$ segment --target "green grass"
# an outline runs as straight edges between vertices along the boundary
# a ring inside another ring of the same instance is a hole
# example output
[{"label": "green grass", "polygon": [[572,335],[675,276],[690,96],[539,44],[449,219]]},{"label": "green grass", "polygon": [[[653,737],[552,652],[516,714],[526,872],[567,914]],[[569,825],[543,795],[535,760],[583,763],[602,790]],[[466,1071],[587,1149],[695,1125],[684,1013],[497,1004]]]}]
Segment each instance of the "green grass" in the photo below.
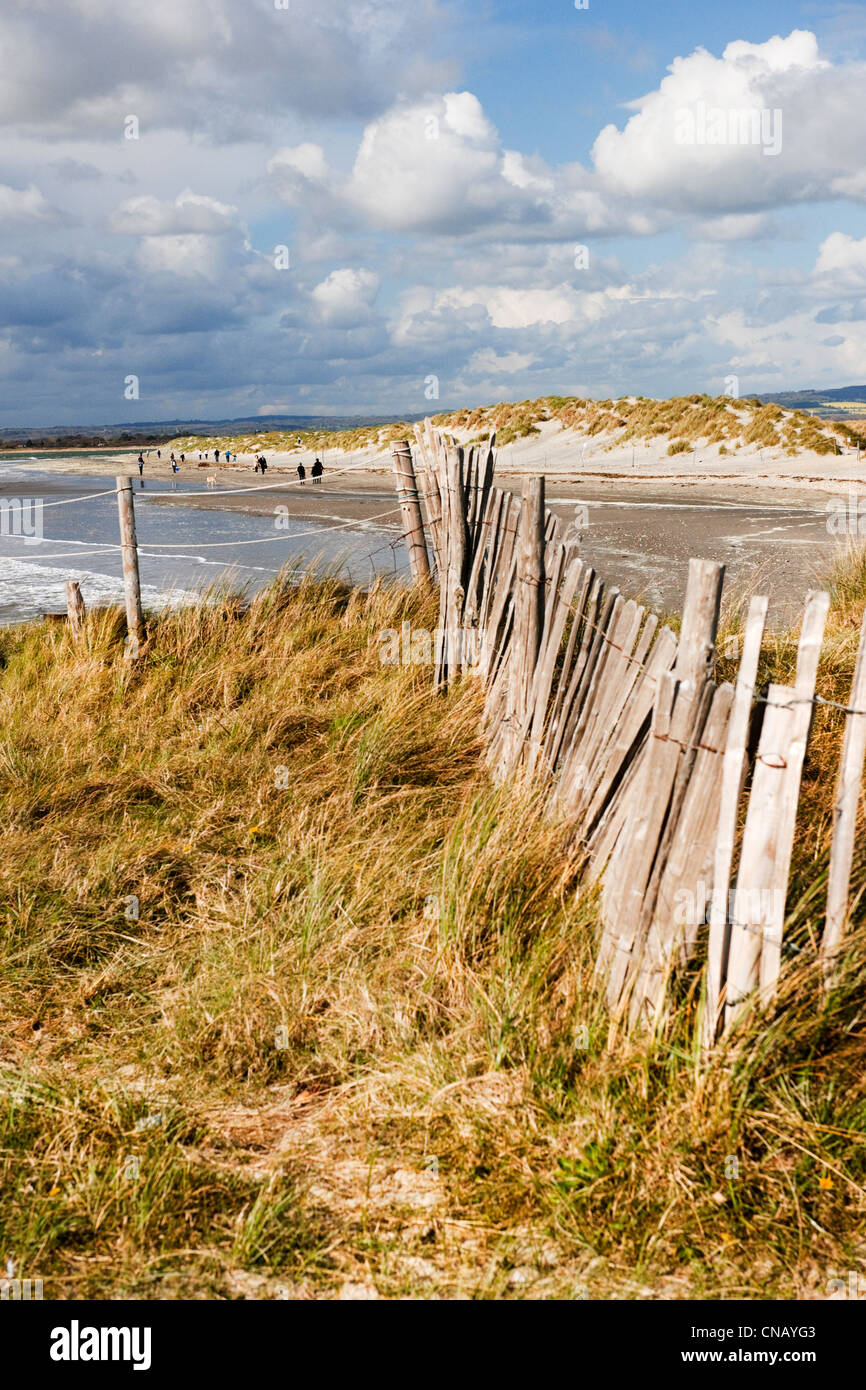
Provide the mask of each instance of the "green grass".
[{"label": "green grass", "polygon": [[[4,841],[0,865],[0,1179],[0,1259],[45,1284],[45,1297],[206,1298],[316,1296],[373,1288],[382,1296],[759,1298],[820,1293],[838,1271],[861,1268],[866,1164],[866,938],[859,909],[836,990],[825,1001],[808,950],[789,962],[774,1010],[745,1024],[708,1067],[700,1065],[694,1032],[700,977],[684,977],[667,1032],[655,1038],[613,1039],[593,982],[597,902],[581,884],[578,852],[532,794],[489,784],[479,739],[480,696],[472,681],[435,698],[429,668],[382,666],[378,633],[403,621],[434,628],[434,601],[383,586],[360,594],[333,580],[296,582],[288,574],[245,612],[231,597],[151,619],[142,662],[126,667],[116,618],[92,614],[78,649],[61,627],[37,623],[0,631],[0,793]],[[820,930],[839,715],[818,712],[793,869],[791,941],[812,944]],[[866,565],[858,554],[835,575],[833,617],[818,687],[846,698],[866,588]],[[761,679],[790,676],[795,635],[768,634]],[[740,608],[726,615],[718,674],[735,670],[722,646],[739,632]],[[866,852],[857,849],[855,892],[866,886]]]}]

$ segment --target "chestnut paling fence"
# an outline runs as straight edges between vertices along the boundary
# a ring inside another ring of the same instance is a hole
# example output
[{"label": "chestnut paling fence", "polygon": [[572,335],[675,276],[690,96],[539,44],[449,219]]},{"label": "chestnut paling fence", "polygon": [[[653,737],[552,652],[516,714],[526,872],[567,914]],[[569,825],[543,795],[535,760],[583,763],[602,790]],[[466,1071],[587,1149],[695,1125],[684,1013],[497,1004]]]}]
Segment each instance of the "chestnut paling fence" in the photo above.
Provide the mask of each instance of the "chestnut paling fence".
[{"label": "chestnut paling fence", "polygon": [[[793,687],[772,684],[759,699],[756,679],[768,599],[754,596],[748,610],[736,683],[717,684],[711,676],[725,567],[707,560],[691,559],[679,636],[636,601],[626,599],[579,556],[577,539],[544,506],[544,478],[526,479],[520,500],[493,485],[495,438],[463,449],[443,439],[428,420],[416,427],[415,459],[407,440],[393,445],[393,460],[413,578],[429,581],[428,542],[439,583],[441,641],[435,665],[435,685],[442,690],[459,672],[476,672],[485,690],[484,723],[489,761],[498,779],[524,775],[541,780],[553,811],[570,825],[586,852],[586,874],[599,885],[602,923],[596,967],[613,1015],[627,1027],[656,1026],[664,1017],[674,972],[690,962],[705,965],[704,1041],[710,1043],[733,1024],[749,1004],[772,1000],[780,973],[789,875],[803,765],[816,702],[815,679],[829,603],[827,592],[806,595]],[[826,917],[820,947],[825,981],[830,984],[848,920],[851,867],[866,740],[866,620],[864,616],[836,787]],[[763,713],[756,752],[748,752],[754,705]],[[737,848],[741,803],[750,771],[744,829]]]}]

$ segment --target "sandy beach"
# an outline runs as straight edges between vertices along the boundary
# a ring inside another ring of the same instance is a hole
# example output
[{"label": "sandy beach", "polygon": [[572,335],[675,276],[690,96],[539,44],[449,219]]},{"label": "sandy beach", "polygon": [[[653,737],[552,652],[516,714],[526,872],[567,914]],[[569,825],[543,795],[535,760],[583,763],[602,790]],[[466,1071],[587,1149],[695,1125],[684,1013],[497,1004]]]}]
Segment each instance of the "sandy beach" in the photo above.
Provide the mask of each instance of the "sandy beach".
[{"label": "sandy beach", "polygon": [[[603,471],[595,455],[581,468],[559,438],[546,450],[518,446],[504,450],[498,466],[498,484],[519,493],[524,476],[538,468],[545,473],[549,507],[580,534],[582,553],[610,583],[662,610],[674,610],[682,602],[689,557],[702,556],[727,564],[727,596],[756,587],[770,595],[773,624],[792,619],[807,590],[820,583],[846,538],[827,523],[835,508],[855,509],[865,489],[856,475],[857,457],[813,457],[807,461],[777,460],[741,459],[734,474],[729,461],[695,476],[677,459],[636,460],[634,471],[612,457]],[[373,534],[370,549],[399,540],[400,524],[388,455],[330,457],[321,485],[297,480],[295,455],[274,455],[264,479],[253,473],[253,458],[228,465],[186,463],[174,481],[167,460],[149,456],[140,489],[135,452],[96,456],[67,454],[22,461],[3,491],[21,493],[23,475],[33,470],[28,493],[46,498],[63,493],[65,475],[100,477],[131,473],[136,481],[136,502],[151,509],[224,515],[273,518],[279,511],[311,534]],[[218,480],[213,489],[204,485],[211,474]]]}]

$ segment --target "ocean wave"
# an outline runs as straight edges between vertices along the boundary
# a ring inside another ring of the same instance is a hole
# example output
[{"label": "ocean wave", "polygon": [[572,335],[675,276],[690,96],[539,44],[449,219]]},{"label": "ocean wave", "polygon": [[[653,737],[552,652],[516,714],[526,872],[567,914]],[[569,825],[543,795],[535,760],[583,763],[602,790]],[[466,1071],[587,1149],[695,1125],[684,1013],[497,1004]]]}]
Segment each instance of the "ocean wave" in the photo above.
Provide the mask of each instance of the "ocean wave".
[{"label": "ocean wave", "polygon": [[[65,583],[72,576],[68,570],[41,564],[35,564],[9,557],[0,557],[0,624],[8,624],[40,616],[45,611],[60,611],[66,607]],[[123,602],[123,579],[99,573],[79,570],[73,576],[81,582],[83,598],[88,605],[104,602]],[[143,606],[153,609],[178,606],[197,600],[198,596],[192,591],[176,587],[162,589],[151,585],[141,585]]]}]

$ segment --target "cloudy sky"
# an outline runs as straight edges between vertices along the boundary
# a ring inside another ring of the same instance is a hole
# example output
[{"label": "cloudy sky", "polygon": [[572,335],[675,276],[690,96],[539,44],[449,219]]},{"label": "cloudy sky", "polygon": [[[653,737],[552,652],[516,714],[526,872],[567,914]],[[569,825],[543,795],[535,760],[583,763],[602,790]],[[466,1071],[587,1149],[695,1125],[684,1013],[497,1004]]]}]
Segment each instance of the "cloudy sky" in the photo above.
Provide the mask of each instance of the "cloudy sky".
[{"label": "cloudy sky", "polygon": [[737,375],[740,393],[866,382],[866,10],[859,4],[595,0],[579,10],[571,0],[123,0],[6,0],[0,18],[0,423],[8,425],[222,417],[262,413],[406,413],[550,393],[604,395],[724,391],[727,376]]}]

